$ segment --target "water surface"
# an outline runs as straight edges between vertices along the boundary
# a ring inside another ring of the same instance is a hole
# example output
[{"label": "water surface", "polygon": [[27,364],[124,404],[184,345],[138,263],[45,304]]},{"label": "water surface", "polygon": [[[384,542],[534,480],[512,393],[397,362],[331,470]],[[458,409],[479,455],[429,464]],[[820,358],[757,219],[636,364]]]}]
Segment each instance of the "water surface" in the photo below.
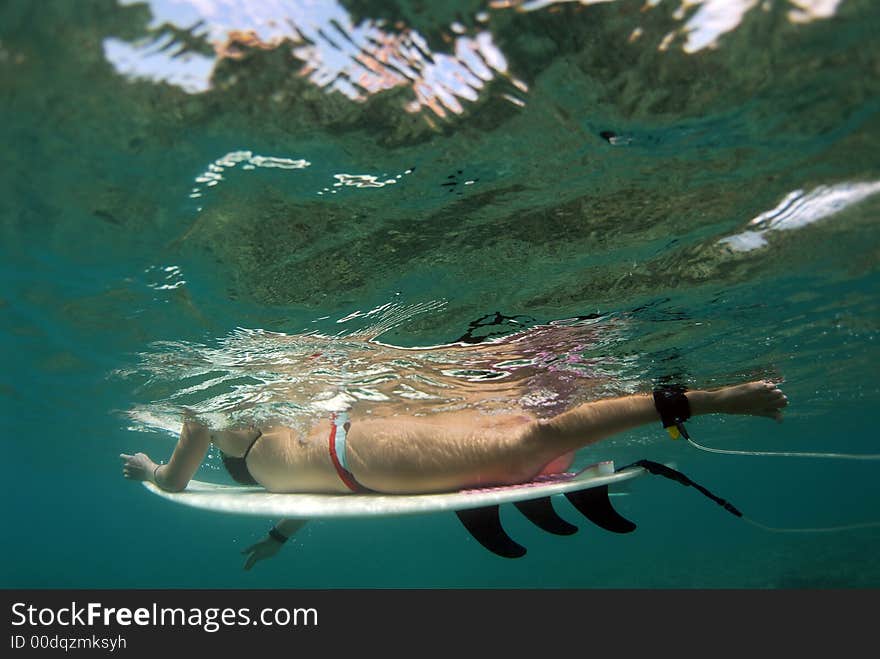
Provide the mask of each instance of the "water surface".
[{"label": "water surface", "polygon": [[[759,377],[783,378],[791,403],[782,426],[763,419],[700,417],[689,426],[700,442],[728,449],[879,453],[872,424],[880,395],[876,379],[880,180],[880,12],[869,0],[694,0],[386,2],[60,1],[4,3],[0,9],[0,215],[4,369],[0,391],[7,427],[7,541],[1,583],[8,587],[878,587],[878,527],[836,533],[778,534],[748,526],[683,487],[643,477],[614,503],[639,529],[621,538],[585,526],[571,539],[544,536],[511,513],[504,524],[530,551],[519,561],[500,560],[475,544],[451,515],[313,524],[276,559],[244,574],[238,552],[263,534],[272,520],[216,515],[172,506],[120,477],[117,454],[141,449],[162,457],[174,446],[168,429],[182,404],[236,420],[294,414],[309,403],[285,398],[285,364],[303,358],[301,334],[331,337],[346,365],[345,337],[367,333],[401,348],[475,342],[577,321],[583,337],[545,344],[543,405],[560,391],[585,399],[643,390],[670,376],[692,387],[712,387]],[[645,458],[671,462],[766,525],[819,527],[880,520],[877,463],[708,455],[650,426],[579,453],[578,463]],[[348,371],[363,391],[411,401],[432,387],[415,381],[415,364],[399,363],[383,375]],[[492,377],[474,383],[452,357],[435,375],[492,391]],[[198,477],[225,479],[210,459]],[[335,384],[335,372],[305,381]]]}]

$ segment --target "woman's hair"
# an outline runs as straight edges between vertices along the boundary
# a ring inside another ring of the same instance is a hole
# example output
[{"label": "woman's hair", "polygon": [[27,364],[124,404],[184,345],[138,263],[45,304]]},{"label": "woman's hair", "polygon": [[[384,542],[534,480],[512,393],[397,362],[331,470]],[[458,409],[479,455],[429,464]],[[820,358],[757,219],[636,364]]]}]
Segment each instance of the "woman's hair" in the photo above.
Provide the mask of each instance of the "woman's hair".
[{"label": "woman's hair", "polygon": [[257,481],[253,478],[248,469],[244,457],[236,457],[230,456],[221,451],[221,455],[224,466],[232,478],[237,482],[244,485],[258,485]]}]

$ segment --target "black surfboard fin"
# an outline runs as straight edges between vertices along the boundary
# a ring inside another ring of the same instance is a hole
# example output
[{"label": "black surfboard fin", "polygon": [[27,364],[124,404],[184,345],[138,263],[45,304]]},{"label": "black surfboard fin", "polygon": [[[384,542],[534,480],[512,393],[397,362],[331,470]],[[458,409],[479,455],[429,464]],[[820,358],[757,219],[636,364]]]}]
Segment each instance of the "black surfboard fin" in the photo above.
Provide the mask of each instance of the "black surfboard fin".
[{"label": "black surfboard fin", "polygon": [[549,497],[515,502],[516,507],[527,519],[544,531],[556,535],[572,535],[578,531],[578,527],[561,518],[556,512]]},{"label": "black surfboard fin", "polygon": [[501,524],[498,505],[479,508],[456,511],[456,515],[471,535],[488,550],[500,556],[507,558],[519,558],[526,554],[526,548],[515,542],[504,530]]},{"label": "black surfboard fin", "polygon": [[616,533],[628,533],[635,530],[636,524],[621,516],[612,506],[608,494],[608,485],[566,493],[566,497],[582,515],[601,528]]}]

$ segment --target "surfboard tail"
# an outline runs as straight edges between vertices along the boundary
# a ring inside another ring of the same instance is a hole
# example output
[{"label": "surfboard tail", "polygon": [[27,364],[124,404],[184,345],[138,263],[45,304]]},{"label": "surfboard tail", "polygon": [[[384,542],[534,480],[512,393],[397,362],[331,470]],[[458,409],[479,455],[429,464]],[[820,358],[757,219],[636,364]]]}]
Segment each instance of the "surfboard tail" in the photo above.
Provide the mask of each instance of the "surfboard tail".
[{"label": "surfboard tail", "polygon": [[468,531],[482,546],[499,556],[506,558],[520,558],[526,554],[526,548],[514,541],[506,532],[501,525],[498,505],[486,507],[456,511],[457,516]]},{"label": "surfboard tail", "polygon": [[608,485],[594,488],[565,493],[566,497],[581,514],[599,527],[614,533],[630,533],[636,529],[636,524],[620,515],[612,506],[609,498]]},{"label": "surfboard tail", "polygon": [[[512,539],[503,528],[500,520],[499,505],[456,511],[457,516],[467,530],[484,548],[504,558],[520,558],[527,553],[527,549]],[[583,516],[601,528],[614,533],[625,534],[635,530],[636,524],[625,518],[612,507],[609,497],[608,485],[570,492],[565,492],[565,496]],[[543,531],[556,535],[572,535],[578,531],[578,527],[568,522],[558,515],[549,496],[514,502],[515,507],[530,521]]]},{"label": "surfboard tail", "polygon": [[537,499],[514,502],[515,507],[530,521],[544,531],[556,535],[572,535],[578,531],[578,527],[568,522],[557,514],[549,497]]}]

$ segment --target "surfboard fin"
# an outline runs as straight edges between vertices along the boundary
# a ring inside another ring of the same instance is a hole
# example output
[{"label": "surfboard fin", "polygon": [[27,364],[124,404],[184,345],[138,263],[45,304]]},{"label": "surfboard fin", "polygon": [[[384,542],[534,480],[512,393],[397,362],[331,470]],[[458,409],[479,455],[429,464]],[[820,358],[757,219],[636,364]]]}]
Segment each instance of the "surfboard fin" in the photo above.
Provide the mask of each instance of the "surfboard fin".
[{"label": "surfboard fin", "polygon": [[556,512],[549,497],[515,502],[516,507],[527,519],[544,531],[556,535],[572,535],[578,531],[578,527],[561,518]]},{"label": "surfboard fin", "polygon": [[500,556],[507,558],[519,558],[526,554],[527,549],[514,541],[504,530],[501,524],[498,505],[480,508],[456,511],[456,515],[468,531],[483,547]]},{"label": "surfboard fin", "polygon": [[628,533],[634,531],[636,527],[634,523],[621,516],[612,506],[608,494],[608,485],[605,486],[565,493],[566,497],[582,515],[601,528],[616,533]]}]

